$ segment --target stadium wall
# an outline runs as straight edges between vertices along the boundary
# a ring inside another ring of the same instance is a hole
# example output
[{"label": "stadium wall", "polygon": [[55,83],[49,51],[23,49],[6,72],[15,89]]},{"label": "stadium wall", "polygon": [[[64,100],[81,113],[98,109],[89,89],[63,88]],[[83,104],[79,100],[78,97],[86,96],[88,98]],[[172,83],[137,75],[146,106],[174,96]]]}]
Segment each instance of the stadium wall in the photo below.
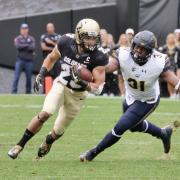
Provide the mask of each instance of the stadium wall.
[{"label": "stadium wall", "polygon": [[119,35],[125,31],[125,29],[131,27],[137,32],[140,30],[148,29],[154,31],[158,39],[160,46],[164,43],[166,35],[170,32],[179,27],[180,19],[180,0],[175,0],[171,1],[165,0],[125,0],[117,0],[116,3],[110,4],[101,5],[88,8],[65,10],[46,14],[42,14],[31,16],[16,17],[9,19],[4,20],[0,20],[0,25],[1,29],[0,34],[1,39],[0,44],[1,53],[0,54],[0,65],[5,67],[14,68],[16,52],[13,41],[14,37],[19,34],[19,27],[22,22],[27,22],[30,27],[30,34],[34,36],[36,40],[36,54],[33,68],[34,72],[38,72],[43,60],[41,53],[39,39],[40,41],[40,35],[45,32],[45,25],[49,22],[53,22],[56,27],[56,32],[63,34],[69,32],[73,32],[75,28],[76,23],[81,19],[87,17],[96,19],[100,23],[101,27],[106,29],[113,34],[116,42],[117,42]]},{"label": "stadium wall", "polygon": [[116,11],[116,4],[109,4],[107,5],[100,6],[84,9],[79,9],[67,10],[53,13],[49,14],[44,14],[24,17],[5,20],[0,21],[0,25],[1,29],[0,34],[1,39],[0,44],[1,53],[0,54],[0,65],[10,68],[14,68],[15,61],[16,51],[13,40],[19,33],[19,27],[22,22],[28,23],[30,28],[30,34],[35,37],[36,41],[36,53],[33,68],[34,72],[38,72],[43,60],[40,48],[40,37],[45,31],[46,23],[50,22],[54,23],[56,28],[56,32],[61,34],[74,32],[75,27],[77,22],[81,19],[87,17],[96,19],[100,24],[102,28],[105,28],[117,38],[119,34],[117,27],[116,16],[117,18]]},{"label": "stadium wall", "polygon": [[139,0],[139,30],[143,30],[147,29],[150,30],[155,33],[156,36],[158,40],[158,45],[162,45],[166,43],[165,42],[166,37],[169,32],[173,32],[174,30],[175,29],[179,27],[180,28],[179,20],[180,12],[180,0]]}]

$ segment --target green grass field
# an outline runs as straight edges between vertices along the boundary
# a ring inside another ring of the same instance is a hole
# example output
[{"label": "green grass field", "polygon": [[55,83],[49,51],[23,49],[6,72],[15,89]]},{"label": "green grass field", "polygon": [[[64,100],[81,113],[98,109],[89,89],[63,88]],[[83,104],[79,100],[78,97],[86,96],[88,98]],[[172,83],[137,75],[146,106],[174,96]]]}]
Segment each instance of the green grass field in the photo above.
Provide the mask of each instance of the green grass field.
[{"label": "green grass field", "polygon": [[[172,141],[172,147],[169,159],[163,156],[163,150],[161,141],[149,135],[141,133],[133,133],[127,132],[119,142],[98,156],[93,162],[87,163],[80,163],[78,158],[80,153],[85,151],[94,146],[103,138],[105,134],[111,130],[122,113],[121,108],[122,99],[118,98],[89,98],[79,114],[71,125],[67,130],[64,136],[55,143],[47,157],[38,162],[33,161],[39,147],[45,136],[51,130],[56,114],[45,124],[43,128],[27,145],[18,159],[14,160],[10,159],[7,155],[8,150],[19,140],[27,124],[30,120],[41,108],[43,102],[44,96],[31,96],[19,95],[15,96],[9,95],[0,95],[0,102],[0,180],[46,180],[50,179],[57,180],[109,180],[113,179],[122,180],[180,180],[180,129],[173,134]],[[162,99],[160,105],[156,110],[148,119],[162,127],[175,120],[180,119],[180,101],[175,101]]]}]

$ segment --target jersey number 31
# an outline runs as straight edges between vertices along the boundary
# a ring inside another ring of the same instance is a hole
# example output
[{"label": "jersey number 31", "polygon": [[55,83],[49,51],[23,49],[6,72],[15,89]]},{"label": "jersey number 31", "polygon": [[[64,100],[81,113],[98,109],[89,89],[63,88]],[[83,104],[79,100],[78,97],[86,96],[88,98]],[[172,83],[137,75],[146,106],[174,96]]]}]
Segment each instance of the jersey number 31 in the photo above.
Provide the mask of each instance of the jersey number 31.
[{"label": "jersey number 31", "polygon": [[135,79],[129,78],[128,81],[129,86],[133,88],[134,89],[139,89],[140,91],[144,91],[144,86],[145,82],[143,81],[136,81]]}]

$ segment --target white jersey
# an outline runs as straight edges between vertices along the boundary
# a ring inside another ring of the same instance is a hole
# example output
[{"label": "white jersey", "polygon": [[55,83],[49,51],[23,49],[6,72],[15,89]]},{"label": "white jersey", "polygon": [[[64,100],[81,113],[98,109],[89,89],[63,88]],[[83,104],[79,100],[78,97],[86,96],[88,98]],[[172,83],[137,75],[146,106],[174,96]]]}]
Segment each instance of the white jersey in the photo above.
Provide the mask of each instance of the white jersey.
[{"label": "white jersey", "polygon": [[157,101],[158,97],[160,94],[159,84],[158,80],[161,73],[162,73],[165,66],[166,60],[166,55],[154,50],[151,56],[148,60],[147,63],[141,66],[135,63],[132,58],[130,52],[130,48],[120,48],[118,56],[120,67],[120,69],[122,73],[125,85],[126,92],[125,94],[126,100],[128,105],[132,104],[133,102],[137,100],[142,102],[153,103]]}]

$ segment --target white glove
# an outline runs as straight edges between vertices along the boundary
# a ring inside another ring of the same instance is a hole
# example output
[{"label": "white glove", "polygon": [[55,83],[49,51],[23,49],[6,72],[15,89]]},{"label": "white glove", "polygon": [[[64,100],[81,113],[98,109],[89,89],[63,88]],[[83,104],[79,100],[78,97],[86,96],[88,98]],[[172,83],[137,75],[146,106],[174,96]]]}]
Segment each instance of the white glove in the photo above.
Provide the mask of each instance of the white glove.
[{"label": "white glove", "polygon": [[104,82],[100,85],[98,86],[100,87],[96,88],[91,86],[91,91],[90,92],[96,95],[100,95],[103,89],[105,82]]}]

